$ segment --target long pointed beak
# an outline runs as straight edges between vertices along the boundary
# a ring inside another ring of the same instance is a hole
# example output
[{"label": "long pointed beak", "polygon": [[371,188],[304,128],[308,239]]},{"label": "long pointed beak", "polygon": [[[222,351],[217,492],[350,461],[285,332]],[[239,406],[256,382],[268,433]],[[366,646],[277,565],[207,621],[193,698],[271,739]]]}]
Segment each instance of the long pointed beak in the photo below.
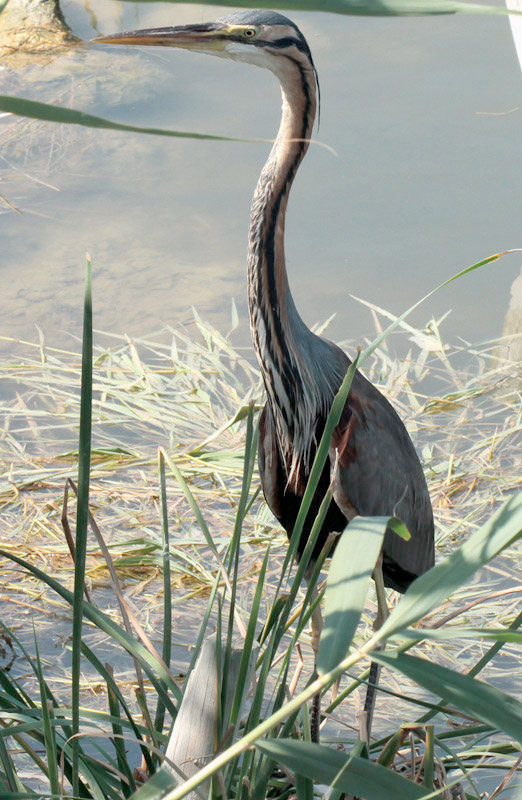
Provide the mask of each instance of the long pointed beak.
[{"label": "long pointed beak", "polygon": [[98,44],[139,45],[174,47],[195,50],[224,50],[226,40],[223,35],[226,31],[217,23],[204,23],[179,26],[140,30],[118,33],[93,39],[92,42]]}]

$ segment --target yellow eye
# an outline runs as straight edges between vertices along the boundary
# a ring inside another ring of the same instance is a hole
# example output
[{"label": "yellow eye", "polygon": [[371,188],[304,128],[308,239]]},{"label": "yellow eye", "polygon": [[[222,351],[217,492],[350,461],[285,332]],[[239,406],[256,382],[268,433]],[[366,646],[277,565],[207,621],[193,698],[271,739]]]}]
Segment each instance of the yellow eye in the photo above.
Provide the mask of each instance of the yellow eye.
[{"label": "yellow eye", "polygon": [[243,35],[247,38],[252,38],[256,36],[257,32],[258,31],[254,28],[247,28],[243,31]]}]

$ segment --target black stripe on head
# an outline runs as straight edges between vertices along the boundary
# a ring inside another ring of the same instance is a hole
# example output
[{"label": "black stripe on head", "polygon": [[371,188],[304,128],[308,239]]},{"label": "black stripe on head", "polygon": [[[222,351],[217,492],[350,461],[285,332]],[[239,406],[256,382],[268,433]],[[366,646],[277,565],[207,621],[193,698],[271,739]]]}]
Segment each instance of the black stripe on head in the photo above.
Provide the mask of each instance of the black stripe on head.
[{"label": "black stripe on head", "polygon": [[211,38],[213,40],[234,41],[251,46],[272,48],[276,50],[283,49],[294,46],[300,51],[306,54],[313,65],[310,49],[305,39],[300,39],[288,36],[275,40],[268,41],[252,39],[246,40],[242,35],[232,35],[228,33],[218,34]]},{"label": "black stripe on head", "polygon": [[271,42],[259,41],[252,39],[250,43],[257,46],[271,46],[275,48],[282,48],[294,45],[300,50],[308,55],[311,61],[311,54],[307,41],[296,24],[291,20],[280,13],[268,10],[247,10],[242,12],[238,12],[219,19],[218,23],[232,26],[237,25],[268,26],[266,27],[279,26],[291,27],[295,32],[295,37],[285,37]]},{"label": "black stripe on head", "polygon": [[297,38],[286,36],[276,40],[271,41],[253,40],[249,43],[259,47],[268,47],[276,49],[282,49],[294,46],[309,57],[310,61],[312,61],[310,50],[306,41],[304,38]]},{"label": "black stripe on head", "polygon": [[[248,40],[248,43],[260,47],[268,47],[276,50],[279,49],[283,50],[294,45],[298,50],[306,55],[309,61],[314,73],[317,92],[317,127],[319,130],[320,118],[320,109],[321,103],[319,79],[308,43],[297,27],[288,19],[288,23],[294,27],[299,37],[295,38],[288,36],[272,41],[252,40]],[[237,41],[244,41],[242,37],[237,37]],[[301,75],[304,83],[304,77],[301,70]],[[286,56],[289,58],[297,64],[290,56]]]}]

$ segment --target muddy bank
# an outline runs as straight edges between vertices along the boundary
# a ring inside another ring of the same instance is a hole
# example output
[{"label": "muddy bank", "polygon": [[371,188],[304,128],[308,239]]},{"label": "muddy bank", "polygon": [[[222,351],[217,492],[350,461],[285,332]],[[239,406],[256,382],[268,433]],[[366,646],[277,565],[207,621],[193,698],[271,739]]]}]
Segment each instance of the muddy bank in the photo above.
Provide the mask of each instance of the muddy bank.
[{"label": "muddy bank", "polygon": [[35,59],[48,60],[80,41],[73,33],[65,21],[57,0],[9,0],[0,15],[0,66],[11,67],[22,67]]}]

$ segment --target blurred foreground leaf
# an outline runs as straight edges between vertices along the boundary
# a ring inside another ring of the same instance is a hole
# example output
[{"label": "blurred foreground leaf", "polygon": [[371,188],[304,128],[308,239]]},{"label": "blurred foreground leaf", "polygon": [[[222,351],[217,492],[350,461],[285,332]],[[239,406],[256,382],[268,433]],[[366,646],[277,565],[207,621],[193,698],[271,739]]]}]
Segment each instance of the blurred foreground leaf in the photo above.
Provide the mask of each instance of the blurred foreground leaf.
[{"label": "blurred foreground leaf", "polygon": [[491,518],[474,533],[464,544],[426,573],[415,580],[411,585],[378,633],[386,638],[411,625],[438,606],[457,589],[461,586],[482,566],[488,562],[522,535],[522,491],[504,503]]},{"label": "blurred foreground leaf", "polygon": [[19,97],[0,95],[0,111],[11,113],[15,115],[52,122],[67,124],[77,124],[87,127],[140,133],[181,138],[191,138],[205,140],[232,141],[247,141],[243,139],[191,132],[177,131],[129,125],[112,121],[81,111]]},{"label": "blurred foreground leaf", "polygon": [[372,517],[356,516],[341,536],[334,553],[328,575],[325,599],[325,615],[324,626],[320,641],[317,664],[318,674],[324,674],[334,668],[347,654],[360,619],[367,597],[369,582],[381,550],[383,537],[391,520],[402,526],[396,518],[386,516]]},{"label": "blurred foreground leaf", "polygon": [[163,765],[160,769],[143,784],[132,796],[133,800],[161,800],[172,790],[178,787],[180,780],[178,780],[170,767]]},{"label": "blurred foreground leaf", "polygon": [[[265,9],[285,11],[316,11],[350,15],[371,16],[419,16],[463,13],[472,14],[482,13],[493,14],[508,14],[506,8],[451,0],[208,0],[207,5],[230,6],[242,8]],[[199,4],[199,0],[183,0],[183,4],[190,3]],[[169,0],[174,3],[181,0]]]},{"label": "blurred foreground leaf", "polygon": [[368,800],[416,800],[425,796],[426,792],[423,788],[374,762],[312,743],[286,739],[271,739],[255,743],[256,747],[263,753],[278,762],[283,764],[297,774],[306,776],[322,784],[326,784],[351,795],[361,796]]},{"label": "blurred foreground leaf", "polygon": [[371,655],[379,663],[398,670],[419,685],[454,704],[458,709],[503,731],[516,740],[522,743],[522,703],[515,698],[483,682],[423,659],[404,654],[394,654],[378,652]]}]

